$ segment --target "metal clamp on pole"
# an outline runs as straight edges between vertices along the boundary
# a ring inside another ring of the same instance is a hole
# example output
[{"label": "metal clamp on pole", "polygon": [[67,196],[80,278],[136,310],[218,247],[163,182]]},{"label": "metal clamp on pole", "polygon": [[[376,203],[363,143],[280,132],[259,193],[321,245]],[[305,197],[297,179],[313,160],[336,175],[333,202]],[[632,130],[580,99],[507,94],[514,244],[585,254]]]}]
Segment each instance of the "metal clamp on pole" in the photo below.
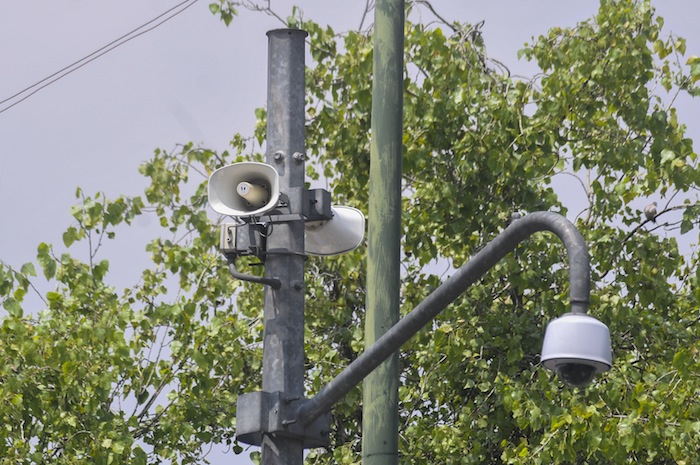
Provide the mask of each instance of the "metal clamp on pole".
[{"label": "metal clamp on pole", "polygon": [[259,391],[239,395],[237,402],[237,415],[236,436],[239,441],[252,445],[261,446],[264,435],[273,435],[303,441],[303,448],[312,448],[323,447],[329,445],[330,423],[330,417],[329,413],[319,416],[312,422],[306,425],[299,421],[297,411],[309,400],[298,396],[290,396],[280,392],[267,392]]}]

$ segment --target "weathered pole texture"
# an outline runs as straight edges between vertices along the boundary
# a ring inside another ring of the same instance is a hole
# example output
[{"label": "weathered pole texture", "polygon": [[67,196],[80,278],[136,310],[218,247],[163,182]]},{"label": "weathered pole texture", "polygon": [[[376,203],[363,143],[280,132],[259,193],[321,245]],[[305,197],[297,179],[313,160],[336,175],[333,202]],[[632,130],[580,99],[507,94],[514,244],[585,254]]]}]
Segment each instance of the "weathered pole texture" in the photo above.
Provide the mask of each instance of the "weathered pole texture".
[{"label": "weathered pole texture", "polygon": [[[399,320],[401,220],[402,128],[403,98],[404,0],[376,0],[375,12],[374,46],[370,173],[367,291],[367,311],[365,329],[366,348],[368,348]],[[394,465],[398,463],[398,352],[392,355],[365,379],[363,387],[363,404],[362,455],[364,465]]]},{"label": "weathered pole texture", "polygon": [[[285,196],[287,221],[275,222],[267,238],[267,256],[265,260],[265,277],[278,279],[281,283],[280,289],[265,287],[264,312],[263,369],[262,390],[270,393],[279,391],[288,396],[303,396],[304,356],[304,222],[301,216],[304,179],[305,127],[304,123],[305,109],[305,32],[300,30],[282,29],[268,32],[269,44],[268,63],[267,138],[266,162],[276,168],[279,174],[280,192]],[[267,434],[262,438],[262,465],[301,465],[303,461],[303,444],[301,440]]]}]

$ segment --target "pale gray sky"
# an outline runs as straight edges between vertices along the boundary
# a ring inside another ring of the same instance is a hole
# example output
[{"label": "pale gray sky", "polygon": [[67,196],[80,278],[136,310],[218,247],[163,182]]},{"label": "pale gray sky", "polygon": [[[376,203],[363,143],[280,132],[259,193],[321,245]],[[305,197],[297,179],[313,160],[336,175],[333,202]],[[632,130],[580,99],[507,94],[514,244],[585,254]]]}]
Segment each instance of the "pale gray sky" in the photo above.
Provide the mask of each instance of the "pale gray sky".
[{"label": "pale gray sky", "polygon": [[[273,18],[245,12],[228,29],[208,11],[208,0],[200,0],[180,15],[77,70],[6,111],[1,111],[18,99],[0,103],[0,259],[16,267],[35,258],[36,247],[42,241],[53,243],[59,251],[63,248],[61,233],[71,222],[69,211],[78,185],[89,195],[101,190],[109,196],[141,194],[145,184],[136,168],[158,148],[171,149],[178,143],[193,141],[222,151],[234,133],[251,134],[255,108],[266,104],[267,30],[282,26]],[[180,3],[180,0],[55,0],[48,2],[4,0],[0,5],[0,62],[2,69],[0,101],[93,52]],[[434,7],[445,17],[470,24],[485,20],[483,31],[489,55],[502,61],[518,74],[532,74],[533,66],[517,62],[516,53],[523,43],[555,26],[569,26],[596,13],[598,1],[525,0],[433,0]],[[111,262],[110,278],[120,287],[129,285],[148,261],[143,246],[157,228],[141,220],[131,229],[122,231],[104,251]],[[272,0],[271,4],[284,18],[297,3],[309,18],[332,25],[337,32],[358,27],[366,0]],[[666,19],[666,30],[687,38],[687,56],[700,54],[699,4],[694,0],[666,0],[654,2],[658,13]],[[688,125],[690,137],[700,142],[700,108],[697,101],[685,99],[678,102],[680,118]],[[244,456],[233,461],[216,450],[211,455],[212,463],[251,463]]]}]

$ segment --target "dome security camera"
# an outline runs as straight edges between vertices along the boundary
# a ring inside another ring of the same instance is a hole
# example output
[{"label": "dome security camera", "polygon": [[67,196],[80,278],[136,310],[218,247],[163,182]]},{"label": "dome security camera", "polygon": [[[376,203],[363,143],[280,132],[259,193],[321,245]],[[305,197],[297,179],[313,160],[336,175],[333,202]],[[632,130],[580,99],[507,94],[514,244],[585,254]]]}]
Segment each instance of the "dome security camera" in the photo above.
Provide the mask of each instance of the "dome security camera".
[{"label": "dome security camera", "polygon": [[569,313],[550,322],[547,327],[543,344],[541,359],[541,363],[547,368],[555,371],[566,384],[576,387],[584,387],[591,383],[595,375],[609,370],[612,365],[612,355],[609,331],[606,325],[594,318],[584,313]]},{"label": "dome security camera", "polygon": [[587,361],[581,361],[577,362],[561,363],[555,367],[555,371],[565,384],[574,387],[585,387],[591,383],[597,371],[596,367],[587,363]]}]

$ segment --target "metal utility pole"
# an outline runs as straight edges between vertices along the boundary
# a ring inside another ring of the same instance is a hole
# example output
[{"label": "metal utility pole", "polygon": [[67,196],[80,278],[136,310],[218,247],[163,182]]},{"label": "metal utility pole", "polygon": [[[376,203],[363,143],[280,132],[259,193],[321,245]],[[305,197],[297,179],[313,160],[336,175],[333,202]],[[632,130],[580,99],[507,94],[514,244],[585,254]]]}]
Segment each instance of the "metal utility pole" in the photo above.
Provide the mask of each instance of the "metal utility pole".
[{"label": "metal utility pole", "polygon": [[[262,391],[268,393],[284,393],[286,402],[295,397],[303,398],[304,357],[304,220],[302,216],[305,173],[304,161],[305,153],[305,31],[284,29],[269,32],[267,123],[267,143],[266,162],[275,167],[279,175],[280,191],[285,193],[289,219],[283,222],[276,222],[267,238],[267,256],[265,262],[265,278],[280,280],[281,285],[278,290],[266,285],[264,301],[264,338]],[[262,465],[301,465],[303,461],[303,440],[266,433],[261,439]]]},{"label": "metal utility pole", "polygon": [[[367,350],[399,320],[401,215],[403,76],[404,0],[377,0],[375,10],[372,115],[372,136],[370,162],[370,181],[367,286],[367,310],[365,328],[365,342]],[[362,453],[364,465],[398,465],[398,353],[394,353],[365,379],[363,386],[363,406]]]}]

